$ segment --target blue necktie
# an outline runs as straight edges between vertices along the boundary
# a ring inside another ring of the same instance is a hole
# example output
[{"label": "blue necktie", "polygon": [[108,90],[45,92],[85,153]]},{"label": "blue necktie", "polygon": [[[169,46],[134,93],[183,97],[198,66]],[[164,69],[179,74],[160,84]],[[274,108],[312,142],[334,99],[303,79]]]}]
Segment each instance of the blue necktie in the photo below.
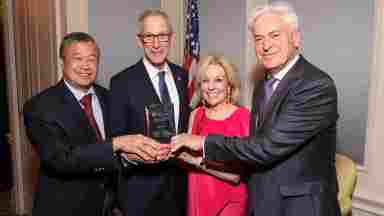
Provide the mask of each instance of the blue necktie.
[{"label": "blue necktie", "polygon": [[165,71],[160,71],[159,74],[159,89],[161,102],[164,104],[171,103],[171,101],[169,93],[165,80]]},{"label": "blue necktie", "polygon": [[164,104],[169,104],[171,107],[171,125],[173,129],[174,130],[175,130],[174,117],[174,111],[172,102],[170,96],[165,80],[165,71],[160,71],[158,75],[159,75],[159,88],[161,103]]}]

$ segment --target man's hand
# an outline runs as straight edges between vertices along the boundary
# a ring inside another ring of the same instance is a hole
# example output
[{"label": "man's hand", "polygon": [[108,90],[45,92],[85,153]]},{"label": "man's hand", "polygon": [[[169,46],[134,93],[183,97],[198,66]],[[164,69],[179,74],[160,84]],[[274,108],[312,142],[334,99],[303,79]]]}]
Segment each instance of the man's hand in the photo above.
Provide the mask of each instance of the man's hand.
[{"label": "man's hand", "polygon": [[180,149],[180,148],[185,147],[189,149],[194,151],[198,151],[202,150],[205,137],[196,135],[187,134],[183,133],[185,134],[182,134],[172,137],[171,142],[171,153],[174,153]]},{"label": "man's hand", "polygon": [[170,156],[170,148],[171,148],[169,144],[159,144],[159,149],[157,152],[156,160],[149,160],[151,161],[146,160],[142,157],[135,153],[130,153],[122,152],[121,155],[123,157],[127,160],[136,161],[144,161],[152,163],[156,163],[162,161],[168,160]]},{"label": "man's hand", "polygon": [[170,156],[170,152],[171,148],[170,144],[159,144],[157,152],[156,160],[159,161],[163,161],[168,160]]},{"label": "man's hand", "polygon": [[135,155],[142,160],[147,161],[155,161],[168,159],[168,155],[170,150],[170,146],[168,145],[161,144],[154,140],[148,137],[141,135],[123,135],[125,136],[113,137],[112,141],[114,152],[119,150],[125,153],[130,153],[129,157],[126,155],[129,158]]}]

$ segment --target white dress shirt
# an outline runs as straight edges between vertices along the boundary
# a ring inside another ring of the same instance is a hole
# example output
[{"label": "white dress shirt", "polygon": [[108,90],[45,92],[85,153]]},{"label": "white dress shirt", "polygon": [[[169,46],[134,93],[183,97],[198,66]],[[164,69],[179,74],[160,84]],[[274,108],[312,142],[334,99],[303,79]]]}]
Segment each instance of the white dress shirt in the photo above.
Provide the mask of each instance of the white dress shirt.
[{"label": "white dress shirt", "polygon": [[278,72],[272,75],[277,81],[273,83],[273,92],[276,89],[280,82],[288,72],[293,66],[294,65],[295,65],[299,58],[299,57],[298,53],[296,56],[289,61],[285,67],[284,67]]},{"label": "white dress shirt", "polygon": [[103,139],[105,139],[105,131],[103,119],[103,114],[100,103],[96,94],[93,87],[92,87],[86,92],[81,91],[73,87],[65,80],[64,81],[65,83],[68,88],[72,93],[77,100],[81,107],[84,108],[83,104],[79,101],[86,95],[91,94],[92,96],[92,109],[94,117],[98,126],[100,132]]},{"label": "white dress shirt", "polygon": [[165,63],[164,67],[161,69],[154,67],[144,56],[143,61],[144,65],[149,76],[153,86],[159,98],[160,98],[160,92],[158,82],[159,84],[159,79],[158,72],[163,71],[165,71],[165,80],[171,101],[173,105],[174,111],[175,129],[177,134],[179,118],[179,114],[180,110],[179,105],[180,104],[179,97],[176,85],[170,69],[167,63]]}]

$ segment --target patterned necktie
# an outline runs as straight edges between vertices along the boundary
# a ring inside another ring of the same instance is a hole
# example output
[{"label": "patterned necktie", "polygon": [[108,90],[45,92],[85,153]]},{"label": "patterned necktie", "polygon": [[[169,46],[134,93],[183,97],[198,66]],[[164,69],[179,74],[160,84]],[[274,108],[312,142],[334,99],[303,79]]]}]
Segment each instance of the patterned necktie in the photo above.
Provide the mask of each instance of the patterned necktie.
[{"label": "patterned necktie", "polygon": [[171,101],[169,93],[165,80],[165,71],[160,71],[158,75],[159,75],[159,89],[161,102],[164,104],[171,103]]},{"label": "patterned necktie", "polygon": [[276,81],[278,81],[278,79],[271,77],[270,79],[266,80],[264,84],[265,98],[265,104],[267,104],[269,100],[272,95],[274,90],[273,86]]},{"label": "patterned necktie", "polygon": [[93,114],[92,105],[92,94],[88,94],[84,96],[80,101],[83,106],[83,109],[93,129],[95,130],[97,141],[100,142],[102,141],[102,137],[98,126]]}]

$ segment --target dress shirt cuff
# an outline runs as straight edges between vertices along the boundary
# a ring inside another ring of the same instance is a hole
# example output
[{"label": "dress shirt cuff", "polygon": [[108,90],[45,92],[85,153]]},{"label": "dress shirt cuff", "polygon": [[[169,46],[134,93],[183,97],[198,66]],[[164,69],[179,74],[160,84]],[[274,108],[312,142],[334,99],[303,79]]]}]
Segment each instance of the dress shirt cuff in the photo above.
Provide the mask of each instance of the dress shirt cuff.
[{"label": "dress shirt cuff", "polygon": [[121,163],[123,166],[125,168],[139,165],[139,162],[132,160],[126,157],[120,153],[119,158],[120,156]]}]

